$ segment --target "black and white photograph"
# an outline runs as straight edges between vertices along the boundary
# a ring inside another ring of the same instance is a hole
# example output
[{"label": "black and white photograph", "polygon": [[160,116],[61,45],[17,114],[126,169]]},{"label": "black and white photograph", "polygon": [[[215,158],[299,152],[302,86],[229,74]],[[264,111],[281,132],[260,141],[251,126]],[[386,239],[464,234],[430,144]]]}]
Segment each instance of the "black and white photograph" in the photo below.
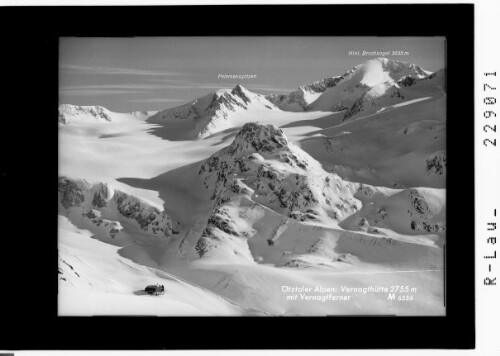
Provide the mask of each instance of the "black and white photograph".
[{"label": "black and white photograph", "polygon": [[499,214],[498,106],[499,8],[480,0],[441,4],[385,3],[375,0],[297,2],[249,0],[242,4],[227,0],[203,4],[191,0],[130,2],[64,2],[22,6],[12,0],[0,0],[2,34],[3,101],[1,197],[0,319],[7,328],[0,337],[0,353],[15,354],[186,354],[317,354],[387,355],[392,353],[496,355],[499,348],[497,227]]},{"label": "black and white photograph", "polygon": [[60,37],[59,44],[58,169],[58,316],[129,315],[196,316],[445,316],[446,255],[447,99],[446,37],[377,36],[355,37],[313,36],[307,37],[199,36],[118,37]]}]

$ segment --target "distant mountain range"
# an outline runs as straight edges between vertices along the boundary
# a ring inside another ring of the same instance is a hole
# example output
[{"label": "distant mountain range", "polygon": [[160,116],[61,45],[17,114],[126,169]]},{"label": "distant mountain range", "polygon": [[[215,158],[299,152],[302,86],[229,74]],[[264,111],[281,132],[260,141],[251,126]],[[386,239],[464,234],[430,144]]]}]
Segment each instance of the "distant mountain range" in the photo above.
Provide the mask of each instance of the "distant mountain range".
[{"label": "distant mountain range", "polygon": [[[137,112],[129,114],[161,125],[184,121],[184,131],[190,131],[186,135],[193,138],[203,138],[234,126],[233,118],[243,111],[253,111],[278,110],[296,112],[307,111],[344,112],[344,120],[375,113],[385,107],[426,96],[430,96],[439,91],[446,91],[444,69],[434,73],[425,70],[414,64],[385,58],[375,58],[354,67],[342,75],[323,79],[300,87],[288,94],[263,95],[252,92],[240,85],[230,89],[220,89],[183,105],[155,112]],[[106,122],[113,121],[113,113],[100,106],[86,107],[64,104],[59,107],[59,123],[66,124],[77,118],[89,118]]]}]

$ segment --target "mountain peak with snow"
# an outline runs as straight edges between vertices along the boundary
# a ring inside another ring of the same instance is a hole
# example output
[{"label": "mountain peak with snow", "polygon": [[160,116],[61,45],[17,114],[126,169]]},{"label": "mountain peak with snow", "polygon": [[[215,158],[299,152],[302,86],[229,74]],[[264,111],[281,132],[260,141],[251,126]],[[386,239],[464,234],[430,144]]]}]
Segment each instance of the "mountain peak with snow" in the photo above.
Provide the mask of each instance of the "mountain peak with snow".
[{"label": "mountain peak with snow", "polygon": [[[62,113],[71,114],[69,126],[60,125],[61,177],[59,181],[60,260],[59,280],[67,310],[80,311],[83,304],[90,315],[96,315],[94,303],[102,313],[109,314],[109,307],[123,303],[121,313],[155,314],[165,306],[168,316],[186,313],[217,314],[222,310],[208,299],[210,292],[240,306],[275,315],[329,315],[373,312],[434,314],[442,308],[441,274],[443,244],[446,240],[446,181],[447,170],[445,70],[421,78],[415,65],[376,57],[338,76],[307,84],[276,102],[251,91],[240,84],[210,92],[183,105],[156,113],[144,112],[110,113],[110,121],[98,115],[109,112],[102,107],[61,107]],[[383,272],[388,284],[404,281],[418,284],[420,303],[395,309],[394,303],[360,299],[358,303],[283,303],[283,293],[275,293],[284,285],[327,285],[334,275],[339,285],[353,283],[369,287],[375,273]],[[164,282],[166,294],[155,299],[159,303],[149,305],[143,295],[144,286]],[[325,110],[312,112],[309,102],[322,98]],[[410,275],[401,277],[401,271],[418,271]],[[286,112],[293,104],[299,112]]]},{"label": "mountain peak with snow", "polygon": [[60,104],[58,110],[58,120],[60,124],[65,125],[74,120],[75,119],[88,119],[108,122],[112,122],[112,113],[107,109],[101,106],[96,105],[94,106],[80,106],[68,104]]},{"label": "mountain peak with snow", "polygon": [[408,71],[409,73],[405,75],[412,75],[420,79],[425,77],[428,75],[432,74],[432,72],[428,71],[413,63],[401,61],[379,57],[377,60],[381,62],[384,69],[394,74],[401,79],[401,74],[398,73]]},{"label": "mountain peak with snow", "polygon": [[355,69],[354,68],[343,75],[325,78],[312,83],[299,86],[298,89],[287,94],[271,94],[266,96],[266,99],[273,103],[280,109],[284,111],[290,111],[294,112],[307,111],[309,105],[313,102],[324,92],[340,83],[346,77],[352,73]]},{"label": "mountain peak with snow", "polygon": [[[216,152],[199,165],[198,182],[211,201],[211,211],[200,229],[201,233],[193,236],[196,252],[200,258],[216,261],[238,260],[247,264],[259,263],[274,250],[279,249],[275,262],[281,266],[296,266],[296,260],[316,251],[318,239],[313,239],[307,249],[299,254],[287,248],[287,239],[302,239],[303,231],[310,229],[321,229],[325,226],[332,228],[348,226],[350,230],[379,234],[381,230],[393,223],[390,216],[405,222],[393,224],[400,231],[406,233],[412,231],[443,232],[445,227],[439,216],[439,206],[430,209],[425,191],[415,189],[395,190],[350,182],[331,172],[326,171],[318,161],[288,139],[277,126],[257,123],[247,123],[238,132],[231,145]],[[427,160],[432,174],[442,174],[445,161],[438,153]],[[318,262],[301,260],[305,265],[313,265]],[[267,252],[263,255],[255,254],[255,250]],[[404,210],[408,215],[397,215]],[[259,236],[262,228],[267,230]],[[377,209],[370,208],[377,203]]]},{"label": "mountain peak with snow", "polygon": [[190,127],[190,136],[193,138],[203,138],[236,125],[234,119],[248,110],[270,110],[275,109],[274,105],[266,99],[263,95],[251,92],[239,84],[232,89],[221,89],[194,100],[186,104],[176,107],[167,109],[159,112],[148,120],[149,122],[167,125],[172,125],[178,122],[184,122],[185,126]]},{"label": "mountain peak with snow", "polygon": [[384,107],[397,104],[402,101],[414,99],[415,94],[410,91],[406,93],[400,92],[400,88],[410,86],[415,82],[429,77],[432,73],[412,63],[381,57],[369,59],[354,68],[344,75],[342,80],[335,86],[326,90],[313,102],[306,108],[310,111],[340,111],[347,110],[346,119],[354,116],[371,114]]},{"label": "mountain peak with snow", "polygon": [[424,70],[415,64],[381,57],[369,59],[362,64],[353,72],[352,77],[355,82],[371,86],[377,85],[386,82],[396,81],[405,76],[410,76],[419,79],[426,77],[430,72]]},{"label": "mountain peak with snow", "polygon": [[[231,208],[232,204],[242,199],[255,202],[257,210],[264,209],[260,214],[271,214],[270,219],[284,220],[333,222],[358,210],[359,202],[353,196],[356,190],[355,184],[344,182],[336,175],[325,172],[317,161],[289,140],[284,134],[282,130],[271,124],[247,123],[238,132],[231,145],[215,153],[201,164],[198,172],[200,181],[213,201],[213,209],[206,226],[196,245],[196,250],[201,258],[217,248],[224,250],[227,243],[238,243],[255,234],[255,230],[249,229],[248,224],[244,224],[238,211]],[[271,235],[269,245],[274,243]]]},{"label": "mountain peak with snow", "polygon": [[232,93],[235,94],[239,92],[244,92],[251,93],[251,92],[240,84],[238,84],[232,89]]},{"label": "mountain peak with snow", "polygon": [[153,111],[136,111],[124,113],[114,112],[102,106],[97,105],[91,106],[81,106],[69,104],[60,104],[58,108],[58,122],[63,127],[72,123],[80,125],[96,124],[106,124],[113,123],[130,122],[130,120],[137,121],[143,121],[157,112]]},{"label": "mountain peak with snow", "polygon": [[288,145],[289,141],[284,135],[282,130],[273,125],[265,125],[257,123],[246,123],[240,130],[232,143],[229,147],[229,151],[232,155],[236,152],[243,152],[247,153],[256,152],[272,152],[278,149],[282,149]]},{"label": "mountain peak with snow", "polygon": [[[416,65],[411,63],[380,57],[369,59],[362,63],[353,67],[342,75],[325,78],[306,85],[301,85],[298,89],[287,94],[276,95],[276,94],[266,96],[266,98],[282,110],[295,112],[320,110],[321,111],[335,111],[348,109],[364,92],[374,86],[386,83],[392,83],[406,76],[416,79],[421,79],[431,74],[432,72],[427,71]],[[335,98],[339,92],[345,92],[345,94],[340,93],[340,98]],[[321,98],[324,94],[327,98]],[[347,98],[347,102],[341,102]],[[333,92],[333,95],[326,93]],[[331,96],[334,96],[333,101]]]}]

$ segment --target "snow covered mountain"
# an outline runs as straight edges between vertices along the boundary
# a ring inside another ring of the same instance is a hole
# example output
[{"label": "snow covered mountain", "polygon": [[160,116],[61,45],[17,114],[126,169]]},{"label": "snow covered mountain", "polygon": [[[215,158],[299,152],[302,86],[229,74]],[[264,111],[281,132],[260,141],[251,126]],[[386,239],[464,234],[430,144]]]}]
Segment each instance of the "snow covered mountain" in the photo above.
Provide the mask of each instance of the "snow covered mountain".
[{"label": "snow covered mountain", "polygon": [[[410,87],[412,94],[419,92],[424,94],[417,98],[390,105],[386,101],[382,108],[374,106],[361,107],[361,111],[351,118],[344,120],[345,112],[334,114],[329,124],[301,142],[301,147],[319,161],[327,171],[335,172],[348,180],[379,186],[400,188],[413,187],[425,187],[444,188],[446,184],[446,94],[436,86],[430,91],[426,88],[419,88],[427,83],[424,78],[421,83]],[[408,96],[407,88],[402,87],[400,92]]]},{"label": "snow covered mountain", "polygon": [[[58,225],[58,311],[59,315],[83,316],[96,315],[135,315],[196,316],[205,315],[209,316],[232,315],[263,315],[254,311],[244,309],[208,290],[181,279],[171,274],[157,269],[155,265],[151,266],[139,257],[145,252],[134,252],[134,248],[147,246],[148,245],[136,243],[121,247],[100,241],[88,230],[80,229],[64,216],[59,216]],[[151,299],[144,290],[144,286],[158,283],[163,284],[167,293]],[[151,248],[157,250],[162,250],[166,246],[154,243]]]},{"label": "snow covered mountain", "polygon": [[[422,79],[432,74],[432,72],[427,71],[413,64],[384,58],[375,58],[354,67],[342,75],[323,79],[311,84],[300,86],[297,90],[287,94],[278,95],[274,94],[265,97],[283,111],[337,111],[350,109],[349,117],[360,108],[360,101],[371,101],[371,98],[377,98],[384,94],[388,97],[402,99],[397,90],[399,86],[395,83],[402,78]],[[388,100],[394,104],[396,100]]]},{"label": "snow covered mountain", "polygon": [[[239,85],[231,89],[221,89],[194,100],[186,104],[156,112],[131,112],[129,116],[147,120],[149,123],[158,124],[162,129],[158,136],[169,139],[185,139],[204,138],[227,129],[243,125],[248,120],[249,112],[255,116],[266,116],[267,111],[303,112],[308,111],[345,111],[345,120],[360,115],[368,115],[389,106],[413,99],[426,94],[424,88],[432,91],[437,85],[444,86],[444,78],[443,74],[435,75],[413,64],[384,58],[375,58],[354,67],[342,75],[327,78],[302,86],[288,94],[263,95],[254,93]],[[71,121],[89,121],[108,122],[122,120],[125,114],[117,114],[99,106],[87,107],[68,105],[61,105],[59,111],[59,122],[64,125]],[[428,81],[427,85],[418,85],[422,81]],[[416,92],[418,86],[421,92]]]},{"label": "snow covered mountain", "polygon": [[73,122],[76,123],[105,123],[118,122],[128,118],[133,118],[141,120],[144,120],[156,112],[141,111],[126,113],[115,113],[101,106],[80,106],[68,104],[60,104],[58,110],[58,121],[60,125],[67,125]]},{"label": "snow covered mountain", "polygon": [[[307,111],[339,111],[346,110],[345,119],[355,116],[362,112],[373,112],[384,107],[416,98],[412,90],[400,90],[410,88],[415,89],[415,85],[432,90],[434,86],[445,87],[444,69],[433,74],[414,64],[385,58],[374,58],[354,67],[342,75],[327,78],[302,86],[288,94],[274,94],[266,96],[254,93],[239,85],[232,89],[222,89],[199,98],[180,106],[156,112],[133,112],[128,114],[137,118],[146,119],[151,123],[165,125],[178,131],[183,131],[184,136],[192,138],[204,138],[212,134],[234,126],[234,121],[238,121],[238,113],[246,111],[277,110],[296,112]],[[96,120],[100,122],[116,121],[122,114],[113,113],[100,106],[76,106],[62,103],[59,108],[59,122],[64,125],[74,120]],[[425,81],[430,82],[425,85],[420,85]]]},{"label": "snow covered mountain", "polygon": [[188,137],[197,138],[203,138],[220,131],[233,126],[234,116],[240,112],[247,111],[276,110],[276,107],[262,95],[251,92],[242,86],[238,85],[232,89],[222,89],[197,99],[181,106],[161,111],[148,119],[148,122],[166,125],[170,125],[183,122],[185,127],[185,131],[189,131]]},{"label": "snow covered mountain", "polygon": [[334,87],[352,73],[356,69],[352,69],[343,75],[324,79],[305,85],[300,86],[297,91],[293,91],[288,94],[275,94],[267,95],[266,98],[282,110],[295,112],[306,111],[308,110],[308,106],[317,99],[324,92],[328,89]]},{"label": "snow covered mountain", "polygon": [[393,105],[411,99],[402,93],[398,82],[404,78],[408,81],[423,79],[433,74],[413,64],[384,58],[371,59],[358,66],[336,86],[327,90],[312,103],[308,108],[309,110],[332,111],[346,110],[345,119],[351,118],[369,107],[373,108],[371,111],[379,109],[385,106]]},{"label": "snow covered mountain", "polygon": [[58,184],[59,196],[59,213],[67,217],[73,224],[92,231],[98,239],[115,244],[123,244],[129,241],[131,236],[137,233],[144,234],[160,238],[167,239],[178,232],[176,229],[177,223],[173,222],[169,216],[145,202],[130,195],[114,189],[104,183],[91,184],[82,180],[77,180],[61,177]]},{"label": "snow covered mountain", "polygon": [[[197,244],[197,250],[201,256],[211,249],[212,242],[233,236],[245,236],[249,237],[256,233],[247,225],[252,223],[247,219],[242,219],[237,216],[231,216],[235,204],[241,204],[241,199],[245,202],[255,202],[276,212],[286,218],[296,219],[300,221],[314,220],[333,223],[356,211],[360,205],[352,196],[355,186],[341,180],[338,176],[327,174],[316,161],[289,141],[281,130],[271,125],[262,125],[248,122],[239,132],[231,145],[213,155],[201,165],[199,174],[207,190],[211,191],[211,198],[214,202],[214,209],[209,218],[207,226]],[[269,240],[269,245],[274,242]]]},{"label": "snow covered mountain", "polygon": [[[342,251],[333,247],[318,236],[318,232],[331,233],[341,228],[394,238],[403,241],[411,240],[410,235],[442,232],[445,228],[444,213],[444,196],[440,190],[379,188],[346,181],[337,175],[324,171],[319,163],[287,139],[281,130],[271,125],[248,123],[239,131],[231,145],[216,153],[200,165],[199,177],[214,203],[205,227],[195,247],[200,257],[227,261],[242,260],[238,263],[274,263],[279,266],[295,267],[326,262],[316,254],[330,257],[338,256],[339,252],[350,252],[351,258],[359,258],[351,251]],[[373,237],[361,234],[356,237],[362,240],[369,240]],[[311,254],[317,256],[311,260]]]},{"label": "snow covered mountain", "polygon": [[441,71],[425,77],[416,79],[415,76],[407,75],[395,82],[391,81],[386,82],[374,86],[360,96],[349,109],[345,112],[344,119],[345,120],[355,117],[370,115],[387,109],[388,108],[406,104],[411,101],[413,102],[434,96],[438,96],[444,94],[445,90],[445,79]]},{"label": "snow covered mountain", "polygon": [[[446,71],[428,72],[413,64],[376,57],[344,73],[306,85],[287,95],[259,95],[241,87],[219,90],[184,105],[156,112],[115,113],[102,107],[63,105],[59,107],[60,161],[59,198],[59,265],[60,307],[65,315],[124,314],[198,315],[319,315],[352,314],[443,315],[442,266],[446,229]],[[414,303],[393,303],[384,295],[352,295],[354,302],[319,303],[308,300],[288,300],[281,287],[291,285],[339,287],[343,285],[364,287],[374,285],[413,285],[418,289]],[[143,287],[155,283],[165,284],[166,294],[155,299],[143,294]]]},{"label": "snow covered mountain", "polygon": [[112,116],[111,112],[107,109],[103,107],[99,106],[78,106],[67,104],[60,104],[59,107],[59,115],[58,120],[59,124],[65,125],[74,120],[92,120],[102,122],[112,122],[111,116]]}]

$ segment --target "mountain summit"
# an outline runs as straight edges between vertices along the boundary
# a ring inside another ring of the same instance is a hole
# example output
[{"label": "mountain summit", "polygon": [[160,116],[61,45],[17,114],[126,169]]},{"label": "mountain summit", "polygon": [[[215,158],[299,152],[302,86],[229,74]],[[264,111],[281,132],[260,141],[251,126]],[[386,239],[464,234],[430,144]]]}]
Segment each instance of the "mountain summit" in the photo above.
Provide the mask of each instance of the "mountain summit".
[{"label": "mountain summit", "polygon": [[349,109],[368,89],[378,85],[392,83],[404,77],[410,77],[415,80],[423,79],[433,73],[423,69],[415,64],[380,57],[378,58],[370,59],[363,63],[352,68],[342,75],[327,78],[305,85],[300,86],[297,90],[288,94],[274,95],[276,94],[266,96],[266,98],[282,110],[295,112],[306,111],[336,111]]},{"label": "mountain summit", "polygon": [[[200,165],[199,176],[202,183],[209,192],[214,203],[214,207],[204,231],[196,245],[197,252],[201,256],[219,246],[223,246],[225,241],[231,245],[235,240],[246,243],[244,238],[250,238],[256,232],[241,217],[243,213],[235,210],[235,206],[245,207],[255,205],[252,209],[256,219],[260,219],[263,214],[270,215],[269,219],[284,222],[290,219],[300,221],[315,221],[334,224],[343,218],[357,211],[361,205],[353,196],[357,188],[356,184],[344,181],[337,175],[325,172],[317,161],[290,141],[278,127],[254,123],[247,123],[241,128],[231,145],[217,152]],[[248,247],[240,250],[241,255],[248,255]],[[273,243],[271,235],[269,244]]]},{"label": "mountain summit", "polygon": [[[213,204],[202,232],[193,243],[199,257],[213,259],[219,262],[233,260],[254,264],[263,256],[265,261],[288,266],[297,266],[297,262],[309,264],[318,262],[304,262],[298,255],[314,254],[318,249],[324,248],[332,253],[330,246],[320,247],[327,230],[347,226],[351,230],[379,233],[379,228],[390,228],[403,233],[413,233],[422,229],[428,232],[441,232],[444,228],[440,207],[428,204],[428,191],[416,189],[395,190],[370,186],[347,181],[336,174],[325,171],[320,163],[289,140],[280,129],[274,126],[248,122],[239,131],[231,145],[215,153],[201,164],[198,173],[199,182],[208,193]],[[380,239],[358,235],[349,237],[371,244],[379,245]]]},{"label": "mountain summit", "polygon": [[345,119],[364,113],[369,114],[367,109],[371,106],[375,110],[381,109],[385,105],[393,105],[409,99],[400,92],[399,88],[430,77],[432,73],[414,64],[385,58],[374,58],[352,68],[342,75],[327,78],[308,84],[300,86],[297,90],[286,94],[263,95],[251,92],[240,84],[231,89],[221,89],[194,100],[186,104],[161,111],[149,118],[149,122],[162,125],[170,132],[182,132],[185,139],[204,138],[229,128],[241,125],[248,121],[253,121],[243,113],[276,110],[296,112],[309,111],[346,111]]},{"label": "mountain summit", "polygon": [[60,104],[58,110],[58,120],[59,124],[65,125],[75,120],[78,121],[90,121],[109,122],[113,121],[111,112],[107,109],[101,106],[79,106],[67,104]]},{"label": "mountain summit", "polygon": [[171,124],[176,121],[188,121],[188,125],[190,130],[190,135],[194,138],[203,138],[232,126],[232,119],[234,115],[248,110],[262,109],[269,110],[275,109],[274,105],[271,103],[262,95],[251,92],[239,84],[232,89],[224,89],[218,90],[181,106],[164,110],[149,118],[147,122],[162,124]]},{"label": "mountain summit", "polygon": [[[360,115],[364,116],[375,113],[387,107],[399,104],[403,102],[427,96],[431,96],[439,92],[443,92],[444,80],[442,76],[436,76],[414,64],[385,58],[375,58],[367,61],[361,65],[354,67],[350,74],[335,86],[322,93],[307,109],[313,111],[341,111],[346,110],[344,120]],[[419,85],[424,82],[428,83],[424,86]]]}]

